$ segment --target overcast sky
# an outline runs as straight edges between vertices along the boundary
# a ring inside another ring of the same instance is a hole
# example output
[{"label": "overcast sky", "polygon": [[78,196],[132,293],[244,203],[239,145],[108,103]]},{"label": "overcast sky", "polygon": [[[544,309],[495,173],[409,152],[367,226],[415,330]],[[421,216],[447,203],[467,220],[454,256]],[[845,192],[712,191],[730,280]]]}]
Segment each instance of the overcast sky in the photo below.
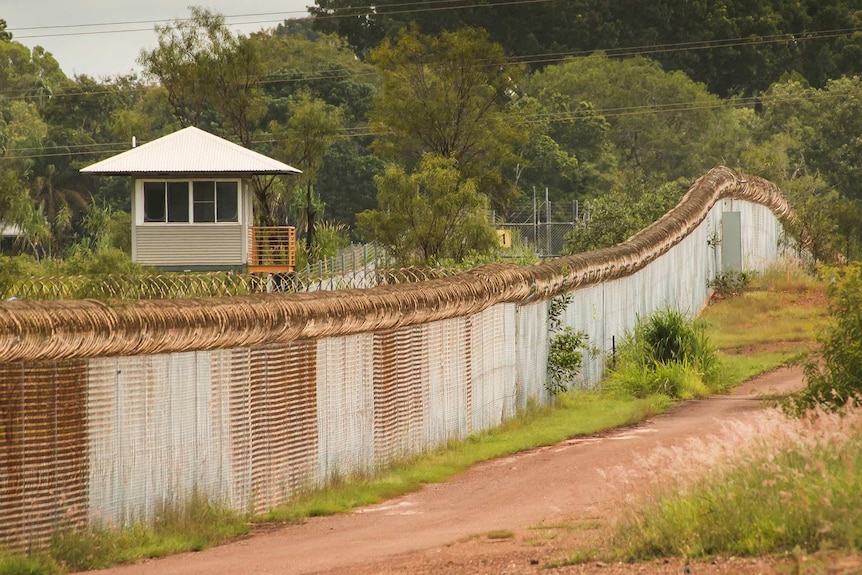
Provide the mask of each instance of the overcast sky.
[{"label": "overcast sky", "polygon": [[225,15],[229,25],[236,30],[246,33],[274,27],[283,20],[307,16],[306,7],[314,4],[314,0],[105,0],[0,0],[0,18],[5,19],[14,40],[30,47],[41,45],[54,56],[68,77],[84,73],[97,79],[140,70],[135,61],[142,49],[152,49],[156,44],[154,25],[189,16],[188,5],[204,6]]}]

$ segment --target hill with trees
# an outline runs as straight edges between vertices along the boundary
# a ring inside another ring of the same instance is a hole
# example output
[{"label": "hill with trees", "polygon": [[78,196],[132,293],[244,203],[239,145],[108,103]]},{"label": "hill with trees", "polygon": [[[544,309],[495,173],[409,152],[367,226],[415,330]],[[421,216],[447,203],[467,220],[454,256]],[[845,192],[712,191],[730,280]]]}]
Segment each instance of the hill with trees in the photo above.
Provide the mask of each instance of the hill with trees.
[{"label": "hill with trees", "polygon": [[21,231],[12,250],[50,259],[128,245],[126,234],[130,199],[127,179],[87,177],[79,168],[129,148],[133,137],[142,143],[186,126],[196,126],[302,169],[302,178],[257,178],[255,214],[262,224],[296,224],[312,257],[320,254],[315,231],[388,244],[403,264],[463,258],[492,251],[486,211],[505,218],[531,188],[547,189],[552,202],[591,202],[593,218],[569,235],[568,249],[578,251],[618,242],[665,211],[694,179],[716,165],[728,165],[773,180],[789,195],[817,249],[831,242],[851,258],[859,257],[862,222],[860,179],[862,109],[859,73],[862,28],[857,28],[861,8],[849,0],[758,3],[731,0],[709,3],[575,1],[478,2],[460,6],[424,1],[407,10],[390,0],[369,7],[354,0],[318,0],[308,19],[294,20],[248,35],[234,33],[219,13],[192,7],[190,18],[157,28],[159,45],[140,54],[144,74],[99,79],[65,75],[52,54],[23,46],[0,23],[0,221]]}]

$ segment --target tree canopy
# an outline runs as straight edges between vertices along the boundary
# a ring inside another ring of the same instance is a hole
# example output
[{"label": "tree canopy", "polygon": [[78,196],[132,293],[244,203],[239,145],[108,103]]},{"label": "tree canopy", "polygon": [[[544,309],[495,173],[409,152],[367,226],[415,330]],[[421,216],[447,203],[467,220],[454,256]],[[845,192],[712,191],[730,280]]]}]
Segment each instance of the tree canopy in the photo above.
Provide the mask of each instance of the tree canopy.
[{"label": "tree canopy", "polygon": [[[65,75],[51,53],[19,44],[0,20],[0,220],[23,230],[18,245],[38,256],[67,256],[93,242],[97,222],[120,221],[131,204],[127,179],[82,177],[80,167],[130,148],[132,137],[144,142],[192,124],[303,169],[303,178],[258,179],[256,213],[263,222],[296,224],[313,243],[315,219],[336,230],[362,222],[363,237],[372,237],[371,220],[389,226],[386,209],[407,197],[406,184],[422,187],[426,204],[445,211],[451,206],[428,200],[436,196],[470,198],[467,219],[477,226],[468,244],[481,252],[486,229],[475,216],[486,206],[499,218],[513,215],[517,198],[532,189],[547,189],[550,202],[590,201],[595,222],[607,213],[605,229],[581,229],[569,242],[575,251],[622,239],[688,182],[720,163],[772,179],[788,194],[817,245],[836,244],[852,258],[862,251],[862,193],[860,186],[862,107],[859,103],[862,36],[856,28],[860,6],[849,0],[675,2],[612,3],[587,0],[510,3],[484,2],[456,9],[424,3],[405,11],[389,0],[368,7],[353,0],[318,0],[310,20],[289,21],[248,35],[234,33],[219,13],[194,7],[189,18],[158,27],[159,45],[140,54],[145,73],[102,79]],[[464,257],[462,251],[429,240],[428,247],[403,248],[404,259],[425,260],[425,251]],[[431,173],[451,181],[438,190],[428,180]]]},{"label": "tree canopy", "polygon": [[378,209],[364,211],[358,215],[358,225],[364,237],[382,244],[404,265],[419,263],[428,265],[439,259],[451,259],[458,263],[471,253],[488,253],[496,243],[496,237],[486,218],[487,200],[478,192],[476,180],[463,178],[454,159],[428,154],[424,156],[411,175],[397,164],[390,164],[384,173],[376,178]]},{"label": "tree canopy", "polygon": [[505,174],[512,171],[516,162],[514,146],[526,140],[527,133],[523,119],[512,106],[512,98],[523,70],[508,63],[501,47],[489,41],[485,31],[466,29],[433,37],[404,30],[395,42],[385,41],[371,53],[371,58],[382,78],[382,89],[370,115],[371,125],[379,135],[373,147],[383,158],[400,163],[409,170],[428,154],[455,160],[458,168],[466,177],[475,179],[480,191],[489,196],[494,207],[502,208],[512,199],[513,189]]}]

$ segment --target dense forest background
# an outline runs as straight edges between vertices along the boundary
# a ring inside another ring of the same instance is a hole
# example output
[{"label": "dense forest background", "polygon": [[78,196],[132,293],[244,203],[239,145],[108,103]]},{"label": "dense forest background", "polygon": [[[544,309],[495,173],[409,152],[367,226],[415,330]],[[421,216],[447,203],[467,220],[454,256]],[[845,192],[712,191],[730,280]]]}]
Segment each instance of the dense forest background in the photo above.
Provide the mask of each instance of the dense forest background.
[{"label": "dense forest background", "polygon": [[129,250],[129,179],[83,176],[80,168],[130,148],[133,137],[143,143],[192,124],[302,169],[302,177],[256,179],[256,216],[263,225],[296,225],[307,241],[309,259],[351,239],[380,241],[403,263],[459,260],[492,252],[496,242],[489,214],[504,221],[532,188],[546,189],[552,202],[589,202],[592,217],[568,235],[567,251],[581,251],[619,242],[669,209],[694,179],[716,165],[728,165],[774,181],[790,197],[817,252],[833,245],[853,259],[860,255],[862,226],[862,0],[717,0],[691,2],[567,0],[379,2],[373,8],[358,0],[317,0],[308,17],[245,36],[232,33],[221,14],[193,7],[189,18],[158,28],[159,46],[139,56],[143,74],[100,78],[65,75],[52,54],[18,44],[0,19],[0,223],[19,232],[14,248],[40,259],[69,259],[109,249]]}]

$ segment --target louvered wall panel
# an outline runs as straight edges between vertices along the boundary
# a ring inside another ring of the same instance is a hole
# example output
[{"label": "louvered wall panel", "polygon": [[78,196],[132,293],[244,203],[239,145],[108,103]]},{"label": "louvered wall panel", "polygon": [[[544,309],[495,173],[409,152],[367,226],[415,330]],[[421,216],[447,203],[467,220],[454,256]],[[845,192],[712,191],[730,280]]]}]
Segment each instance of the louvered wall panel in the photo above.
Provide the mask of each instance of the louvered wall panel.
[{"label": "louvered wall panel", "polygon": [[413,453],[421,452],[423,448],[421,440],[424,434],[423,408],[422,367],[427,361],[427,348],[423,342],[424,326],[417,326],[374,335],[374,459],[379,467]]},{"label": "louvered wall panel", "polygon": [[[504,419],[514,415],[520,401],[518,373],[515,330],[515,310],[514,306],[504,304],[491,307],[470,318],[472,326],[471,333],[472,408],[471,431],[481,431],[500,424]],[[522,401],[526,404],[526,396]]]},{"label": "louvered wall panel", "polygon": [[373,365],[374,336],[370,334],[361,334],[354,336],[327,338],[319,341],[317,357],[317,376],[318,428],[321,481],[353,474],[371,471],[373,467],[374,444]]},{"label": "louvered wall panel", "polygon": [[428,375],[424,386],[427,390],[426,397],[424,442],[427,450],[443,444],[450,439],[460,439],[466,437],[469,432],[468,411],[468,394],[470,386],[470,345],[464,345],[469,323],[468,317],[430,323],[426,329],[427,367],[422,371]]},{"label": "louvered wall panel", "polygon": [[235,475],[234,500],[245,500],[254,512],[263,512],[285,501],[302,488],[315,485],[318,477],[316,371],[316,342],[305,341],[282,345],[276,345],[250,350],[235,350],[231,389],[231,410],[234,469],[243,470]]},{"label": "louvered wall panel", "polygon": [[79,361],[53,361],[25,364],[0,364],[0,516],[0,541],[7,549],[20,550],[48,541],[55,530],[85,525],[87,518],[86,386],[86,363]]},{"label": "louvered wall panel", "polygon": [[244,264],[243,241],[243,227],[238,224],[177,224],[155,225],[136,226],[136,261],[146,265],[162,266],[231,265],[240,265]]}]

